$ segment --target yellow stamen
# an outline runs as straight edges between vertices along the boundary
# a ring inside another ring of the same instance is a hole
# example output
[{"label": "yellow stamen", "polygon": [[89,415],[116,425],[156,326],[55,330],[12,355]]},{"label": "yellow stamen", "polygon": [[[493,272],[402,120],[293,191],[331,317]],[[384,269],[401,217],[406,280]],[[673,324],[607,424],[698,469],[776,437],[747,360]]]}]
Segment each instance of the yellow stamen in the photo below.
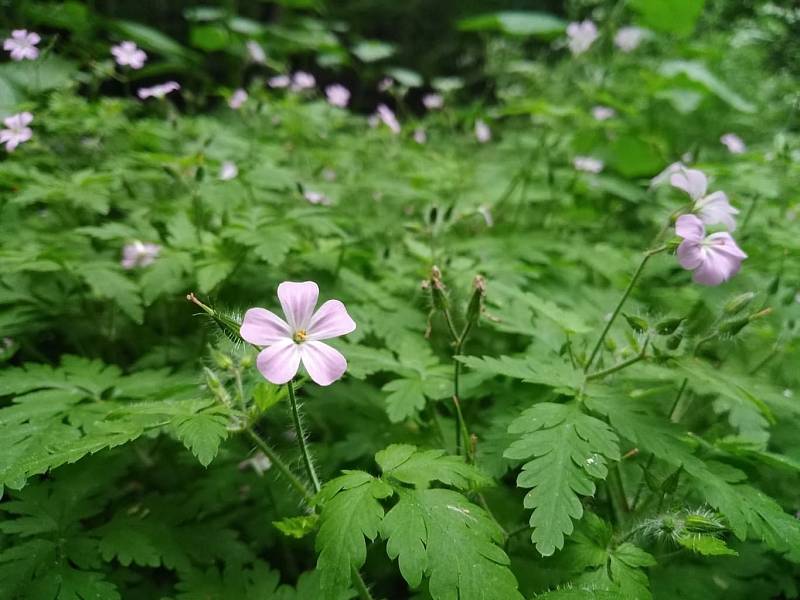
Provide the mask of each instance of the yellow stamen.
[{"label": "yellow stamen", "polygon": [[307,334],[306,330],[298,330],[294,333],[293,338],[295,342],[300,343],[306,340],[307,336]]}]

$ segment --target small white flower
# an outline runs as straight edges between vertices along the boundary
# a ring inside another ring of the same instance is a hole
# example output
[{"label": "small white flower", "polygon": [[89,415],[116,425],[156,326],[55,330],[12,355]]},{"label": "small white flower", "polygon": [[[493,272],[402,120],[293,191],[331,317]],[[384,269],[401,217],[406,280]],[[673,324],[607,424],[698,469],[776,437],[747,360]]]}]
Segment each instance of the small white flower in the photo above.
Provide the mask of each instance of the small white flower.
[{"label": "small white flower", "polygon": [[601,160],[593,157],[585,156],[576,156],[573,161],[573,165],[576,170],[596,174],[601,172],[604,168],[604,162]]},{"label": "small white flower", "polygon": [[742,139],[737,135],[733,133],[728,133],[721,136],[720,141],[732,154],[743,154],[746,150],[746,146]]},{"label": "small white flower", "polygon": [[650,188],[655,187],[669,183],[670,177],[675,173],[687,168],[685,164],[679,161],[671,164],[664,169],[657,175],[650,180]]},{"label": "small white flower", "polygon": [[180,86],[176,81],[170,81],[163,84],[156,85],[148,88],[140,88],[137,93],[140,99],[155,98],[162,99],[168,94],[181,89]]},{"label": "small white flower", "polygon": [[121,261],[121,266],[125,269],[130,269],[148,266],[154,262],[161,250],[161,246],[153,243],[144,243],[136,239],[134,242],[125,245],[123,249],[123,255]]},{"label": "small white flower", "polygon": [[344,108],[348,105],[351,95],[348,89],[339,84],[333,84],[326,87],[325,91],[328,103],[333,106],[341,108]]},{"label": "small white flower", "polygon": [[378,119],[382,122],[395,134],[399,134],[401,130],[401,127],[396,117],[395,113],[384,104],[380,104],[377,108],[377,113]]},{"label": "small white flower", "polygon": [[223,181],[227,181],[236,178],[238,174],[238,169],[235,163],[231,161],[226,161],[222,163],[219,175],[219,179]]},{"label": "small white flower", "polygon": [[422,145],[427,142],[427,135],[426,131],[422,128],[416,128],[413,135],[413,138],[416,143]]},{"label": "small white flower", "polygon": [[141,69],[144,65],[147,59],[146,53],[142,50],[132,41],[123,41],[118,45],[112,46],[111,53],[114,57],[117,64],[121,66],[128,66],[135,70]]},{"label": "small white flower", "polygon": [[571,22],[567,27],[568,45],[573,55],[579,55],[587,51],[598,37],[599,35],[596,25],[590,20],[585,20],[581,22]]},{"label": "small white flower", "polygon": [[612,118],[616,115],[616,111],[610,107],[602,106],[596,106],[592,108],[592,115],[595,120],[600,121],[604,121]]},{"label": "small white flower", "polygon": [[327,205],[331,205],[331,200],[324,194],[320,192],[312,190],[304,190],[304,198],[309,202],[313,204]]},{"label": "small white flower", "polygon": [[268,86],[274,89],[279,89],[288,87],[291,83],[290,77],[286,75],[277,75],[269,78],[267,82]]},{"label": "small white flower", "polygon": [[298,71],[293,76],[291,86],[292,91],[301,91],[314,88],[316,82],[314,76],[304,71]]},{"label": "small white flower", "polygon": [[5,144],[6,151],[11,152],[20,144],[29,140],[32,136],[32,130],[28,125],[33,121],[33,115],[29,112],[22,112],[3,119],[5,129],[0,130],[0,144]]},{"label": "small white flower", "polygon": [[395,81],[390,77],[384,77],[378,84],[378,90],[381,92],[385,92],[391,89]]},{"label": "small white flower", "polygon": [[260,44],[254,40],[248,40],[245,45],[249,58],[253,63],[262,64],[266,63],[266,54]]},{"label": "small white flower", "polygon": [[434,93],[423,95],[422,102],[426,109],[430,110],[434,110],[441,109],[444,105],[444,99],[442,95]]},{"label": "small white flower", "polygon": [[615,46],[625,53],[635,50],[648,35],[648,30],[633,26],[627,26],[619,29],[615,35],[614,40]]},{"label": "small white flower", "polygon": [[241,108],[248,99],[248,93],[243,89],[239,88],[234,91],[230,98],[228,102],[229,107],[235,110]]},{"label": "small white flower", "polygon": [[35,47],[41,40],[39,34],[22,29],[17,30],[13,30],[10,37],[4,40],[3,49],[8,51],[12,59],[16,61],[27,60],[25,59],[34,60],[39,56],[39,50]]},{"label": "small white flower", "polygon": [[475,121],[474,129],[475,137],[479,143],[485,143],[489,142],[492,138],[492,134],[491,130],[487,124],[483,120],[479,119]]}]

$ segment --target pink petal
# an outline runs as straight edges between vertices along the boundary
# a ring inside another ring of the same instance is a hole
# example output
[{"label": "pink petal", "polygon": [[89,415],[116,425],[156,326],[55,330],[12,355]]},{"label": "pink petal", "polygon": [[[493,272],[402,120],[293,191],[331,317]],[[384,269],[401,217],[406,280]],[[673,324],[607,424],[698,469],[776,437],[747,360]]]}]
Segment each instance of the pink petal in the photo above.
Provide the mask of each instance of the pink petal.
[{"label": "pink petal", "polygon": [[348,334],[356,329],[356,324],[349,315],[343,303],[338,300],[328,300],[316,311],[312,317],[308,327],[308,339],[313,340],[322,340]]},{"label": "pink petal", "polygon": [[319,293],[318,285],[312,281],[302,282],[287,282],[280,283],[277,293],[287,320],[293,331],[303,330],[307,329],[316,305]]},{"label": "pink petal", "polygon": [[684,240],[679,246],[677,250],[677,256],[679,264],[685,269],[689,270],[693,270],[699,267],[702,263],[704,259],[700,243],[689,240]]},{"label": "pink petal", "polygon": [[742,260],[748,257],[738,246],[732,236],[726,232],[718,232],[708,236],[707,241],[711,243],[709,250],[714,253],[719,254],[723,254],[731,258]]},{"label": "pink petal", "polygon": [[675,230],[677,235],[689,241],[698,241],[704,238],[705,233],[705,229],[701,220],[694,215],[688,214],[679,216],[676,221]]},{"label": "pink petal", "polygon": [[266,348],[260,352],[257,358],[257,368],[266,379],[274,384],[283,384],[289,381],[296,375],[299,365],[301,356],[298,345],[290,339],[285,339],[277,343]]},{"label": "pink petal", "polygon": [[703,172],[695,169],[683,169],[671,175],[670,180],[671,185],[684,191],[693,199],[697,200],[704,196],[707,189],[707,178]]},{"label": "pink petal", "polygon": [[245,314],[240,330],[240,335],[248,342],[260,346],[266,346],[274,344],[285,339],[291,339],[292,333],[287,323],[282,319],[270,311],[262,308],[251,308]]},{"label": "pink petal", "polygon": [[700,217],[703,222],[708,225],[721,224],[726,227],[729,231],[734,231],[736,227],[734,216],[740,212],[731,205],[726,194],[721,191],[717,191],[696,202],[694,209]]},{"label": "pink petal", "polygon": [[317,341],[307,341],[300,345],[300,350],[304,367],[313,381],[321,386],[327,386],[342,377],[347,367],[347,362],[343,355],[335,349],[325,343]]},{"label": "pink petal", "polygon": [[697,268],[694,272],[693,278],[695,282],[705,285],[714,286],[722,283],[731,276],[729,266],[723,261],[707,260]]}]

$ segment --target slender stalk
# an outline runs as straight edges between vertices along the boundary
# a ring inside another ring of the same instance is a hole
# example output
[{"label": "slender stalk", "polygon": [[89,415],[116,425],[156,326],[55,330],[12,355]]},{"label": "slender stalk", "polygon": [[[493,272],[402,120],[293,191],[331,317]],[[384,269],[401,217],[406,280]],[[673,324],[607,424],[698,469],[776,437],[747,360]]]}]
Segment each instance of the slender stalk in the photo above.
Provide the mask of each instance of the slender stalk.
[{"label": "slender stalk", "polygon": [[621,362],[606,369],[595,372],[586,376],[587,381],[596,379],[600,379],[608,375],[623,369],[644,359],[646,354],[646,349],[650,338],[647,338],[644,343],[641,351],[635,356],[627,360]]},{"label": "slender stalk", "polygon": [[[454,394],[453,401],[456,409],[458,424],[458,431],[456,448],[457,454],[461,454],[461,438],[463,438],[464,451],[468,460],[471,460],[470,441],[470,434],[460,406],[460,379],[461,363],[454,358]],[[454,353],[454,357],[461,355],[465,343],[472,326],[472,322],[468,320],[463,329],[461,335],[455,338],[456,342]]]},{"label": "slender stalk", "polygon": [[293,380],[290,380],[287,384],[287,388],[291,407],[294,426],[298,443],[307,473],[312,483],[315,492],[319,492],[321,488],[320,482],[313,464],[307,444],[299,412],[298,404],[296,399]]},{"label": "slender stalk", "polygon": [[288,466],[268,444],[252,429],[249,428],[245,430],[249,437],[256,445],[270,460],[286,478],[289,482],[300,494],[306,501],[310,501],[313,495],[303,482],[298,478],[294,474]]},{"label": "slender stalk", "polygon": [[357,592],[359,597],[363,600],[373,600],[373,598],[358,570],[354,567],[351,567],[352,576],[352,580]]},{"label": "slender stalk", "polygon": [[620,471],[618,465],[613,465],[608,472],[607,486],[611,502],[615,517],[618,523],[623,524],[627,521],[627,515],[630,511],[622,482]]},{"label": "slender stalk", "polygon": [[652,256],[666,250],[666,246],[660,246],[660,247],[647,251],[636,269],[629,283],[606,324],[592,351],[588,360],[584,368],[584,373],[587,373],[598,353],[608,332],[638,280],[646,264]]}]

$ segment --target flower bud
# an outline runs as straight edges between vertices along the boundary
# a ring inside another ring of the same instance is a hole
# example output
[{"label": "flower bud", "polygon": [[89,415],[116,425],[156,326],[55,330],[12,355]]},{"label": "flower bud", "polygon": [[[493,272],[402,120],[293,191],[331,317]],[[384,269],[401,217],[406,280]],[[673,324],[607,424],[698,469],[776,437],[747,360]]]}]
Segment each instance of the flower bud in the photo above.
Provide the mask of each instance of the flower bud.
[{"label": "flower bud", "polygon": [[678,317],[674,318],[668,318],[661,321],[657,323],[655,327],[658,334],[663,335],[670,335],[674,333],[680,325],[685,319],[684,317]]},{"label": "flower bud", "polygon": [[668,338],[666,343],[667,349],[674,350],[678,348],[684,336],[680,333],[676,333]]},{"label": "flower bud", "polygon": [[637,333],[643,333],[649,329],[649,323],[644,319],[640,317],[627,314],[628,313],[622,313],[627,322],[630,327]]},{"label": "flower bud", "polygon": [[724,314],[733,315],[737,314],[747,307],[756,296],[755,292],[746,292],[731,299],[724,307]]},{"label": "flower bud", "polygon": [[230,396],[224,386],[219,379],[215,372],[205,366],[203,369],[205,374],[206,382],[209,389],[219,401],[227,406],[231,406],[231,401]]},{"label": "flower bud", "polygon": [[470,299],[466,315],[467,322],[474,323],[479,319],[482,307],[483,299],[486,293],[486,283],[484,278],[480,275],[476,275],[473,281],[473,293]]},{"label": "flower bud", "polygon": [[433,304],[436,309],[443,310],[447,310],[448,304],[445,287],[441,279],[441,272],[438,267],[434,265],[431,270],[430,280],[430,288]]},{"label": "flower bud", "polygon": [[769,284],[767,288],[767,295],[773,295],[778,291],[780,287],[781,277],[780,275],[776,275]]},{"label": "flower bud", "polygon": [[233,362],[231,358],[226,354],[216,349],[211,348],[211,353],[210,351],[212,359],[218,368],[226,370],[230,370],[233,366]]},{"label": "flower bud", "polygon": [[720,333],[734,336],[740,332],[750,321],[749,317],[745,316],[727,320],[722,323],[719,328]]}]

